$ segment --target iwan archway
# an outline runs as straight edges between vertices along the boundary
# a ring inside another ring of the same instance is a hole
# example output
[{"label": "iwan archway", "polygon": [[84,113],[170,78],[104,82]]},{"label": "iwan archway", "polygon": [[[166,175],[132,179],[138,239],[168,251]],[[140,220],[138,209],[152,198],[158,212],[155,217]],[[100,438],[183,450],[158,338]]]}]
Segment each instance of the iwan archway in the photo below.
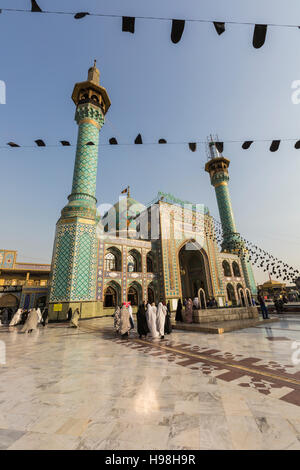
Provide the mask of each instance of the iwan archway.
[{"label": "iwan archway", "polygon": [[179,251],[179,262],[181,279],[182,297],[184,298],[188,297],[193,298],[198,296],[199,289],[203,289],[205,293],[206,299],[213,296],[209,263],[207,255],[204,249],[196,242],[190,240],[183,245]]}]

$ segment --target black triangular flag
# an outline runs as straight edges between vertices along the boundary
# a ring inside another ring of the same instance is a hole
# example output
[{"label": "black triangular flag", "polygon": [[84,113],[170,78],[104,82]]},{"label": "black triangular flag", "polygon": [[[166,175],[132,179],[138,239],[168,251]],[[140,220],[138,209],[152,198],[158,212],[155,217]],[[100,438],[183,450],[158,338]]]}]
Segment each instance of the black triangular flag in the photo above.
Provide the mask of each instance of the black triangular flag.
[{"label": "black triangular flag", "polygon": [[215,146],[220,154],[221,153],[223,152],[223,146],[224,148],[223,142],[215,142]]},{"label": "black triangular flag", "polygon": [[219,35],[221,35],[225,30],[225,23],[223,22],[213,22],[213,23],[218,34]]},{"label": "black triangular flag", "polygon": [[264,45],[267,31],[267,25],[256,24],[254,29],[253,40],[253,47],[255,48],[259,48],[263,46]]},{"label": "black triangular flag", "polygon": [[300,140],[298,140],[295,144],[295,146],[294,144],[295,149],[300,149]]},{"label": "black triangular flag", "polygon": [[137,136],[134,143],[137,144],[142,144],[143,143],[142,140],[141,134],[137,134],[139,135]]},{"label": "black triangular flag", "polygon": [[65,140],[63,140],[59,142],[64,146],[70,146],[70,142]]},{"label": "black triangular flag", "polygon": [[161,144],[165,144],[168,142],[164,139],[159,139],[158,143]]},{"label": "black triangular flag", "polygon": [[183,20],[172,19],[172,25],[171,38],[172,42],[176,44],[177,43],[179,42],[182,36],[184,29],[185,25],[185,21]]},{"label": "black triangular flag", "polygon": [[75,14],[74,17],[76,19],[80,19],[90,14],[89,12],[79,12]]},{"label": "black triangular flag", "polygon": [[192,152],[195,152],[197,147],[197,144],[193,142],[191,142],[190,144],[189,142],[189,147]]},{"label": "black triangular flag", "polygon": [[116,138],[113,137],[109,139],[109,144],[113,145],[117,145],[118,143]]},{"label": "black triangular flag", "polygon": [[90,141],[85,144],[91,146],[94,145],[95,145],[94,142]]},{"label": "black triangular flag", "polygon": [[246,141],[242,144],[242,148],[246,150],[250,148],[250,147],[253,142],[254,141]]},{"label": "black triangular flag", "polygon": [[45,142],[41,139],[37,139],[36,141],[35,139],[35,144],[36,142],[37,146],[41,147],[45,147],[46,146]]},{"label": "black triangular flag", "polygon": [[20,147],[20,145],[19,145],[14,142],[10,142],[6,144],[9,145],[11,147]]},{"label": "black triangular flag", "polygon": [[123,16],[122,19],[122,31],[127,32],[134,33],[135,29],[135,17],[129,17]]},{"label": "black triangular flag", "polygon": [[273,152],[277,151],[279,147],[280,143],[280,140],[273,140],[270,147],[270,151]]},{"label": "black triangular flag", "polygon": [[42,10],[37,3],[36,0],[31,0],[31,12],[42,12]]}]

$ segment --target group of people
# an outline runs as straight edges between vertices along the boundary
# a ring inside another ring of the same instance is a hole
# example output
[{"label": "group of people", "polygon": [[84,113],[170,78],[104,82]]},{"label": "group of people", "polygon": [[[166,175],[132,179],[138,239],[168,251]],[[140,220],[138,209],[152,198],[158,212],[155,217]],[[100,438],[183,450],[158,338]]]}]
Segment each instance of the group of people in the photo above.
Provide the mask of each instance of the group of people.
[{"label": "group of people", "polygon": [[38,327],[38,323],[45,327],[48,322],[48,309],[44,308],[42,313],[40,308],[35,308],[27,310],[19,308],[15,313],[9,311],[9,309],[5,309],[1,312],[1,316],[0,325],[12,327],[19,325],[23,325],[21,332],[27,333],[26,332],[30,333]]},{"label": "group of people", "polygon": [[[146,338],[148,334],[154,339],[164,339],[165,334],[169,334],[172,332],[171,319],[170,305],[160,301],[157,307],[154,303],[150,304],[145,301],[138,307],[137,318],[137,331],[140,338],[144,337]],[[115,311],[114,316],[114,328],[117,334],[120,334],[122,338],[128,338],[130,330],[134,330],[134,323],[132,311],[132,307],[130,302],[124,302],[121,308],[118,306]]]},{"label": "group of people", "polygon": [[[178,322],[192,323],[193,321],[193,314],[194,306],[193,302],[191,298],[186,298],[188,299],[184,299],[183,305],[181,299],[178,300],[176,312],[175,321]],[[183,308],[184,306],[184,310],[183,312]]]}]

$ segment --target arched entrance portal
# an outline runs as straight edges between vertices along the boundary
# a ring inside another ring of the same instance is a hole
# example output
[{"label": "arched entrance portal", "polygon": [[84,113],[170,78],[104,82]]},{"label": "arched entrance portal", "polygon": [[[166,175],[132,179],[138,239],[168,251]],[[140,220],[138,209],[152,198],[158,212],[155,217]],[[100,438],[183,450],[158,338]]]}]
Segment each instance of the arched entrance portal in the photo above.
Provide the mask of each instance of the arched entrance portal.
[{"label": "arched entrance portal", "polygon": [[228,283],[226,287],[227,292],[228,304],[230,306],[236,306],[237,302],[236,303],[236,298],[234,288],[232,284]]},{"label": "arched entrance portal", "polygon": [[142,289],[140,284],[136,282],[134,282],[128,287],[127,300],[132,303],[130,304],[133,306],[138,306],[141,302],[142,304]]},{"label": "arched entrance portal", "polygon": [[246,289],[246,294],[249,307],[250,306],[252,306],[252,303],[250,293],[248,289]]},{"label": "arched entrance portal", "polygon": [[115,307],[119,305],[120,307],[121,303],[121,289],[119,284],[113,281],[110,281],[106,286],[104,293],[104,307],[107,308],[111,307],[109,308]]},{"label": "arched entrance portal", "polygon": [[198,293],[200,289],[204,291],[206,299],[213,295],[210,274],[208,258],[206,253],[197,242],[189,241],[179,250],[179,260],[181,279],[182,294],[183,298],[189,297],[191,298],[198,297]]},{"label": "arched entrance portal", "polygon": [[19,303],[18,298],[11,294],[6,294],[0,297],[0,308],[4,307],[17,308],[17,307]]},{"label": "arched entrance portal", "polygon": [[237,290],[240,302],[240,306],[241,306],[245,307],[246,306],[244,293],[243,288],[241,284],[238,284],[237,286]]},{"label": "arched entrance portal", "polygon": [[206,302],[206,298],[205,291],[201,288],[198,293],[199,304],[201,308],[202,309],[206,309],[207,305]]}]

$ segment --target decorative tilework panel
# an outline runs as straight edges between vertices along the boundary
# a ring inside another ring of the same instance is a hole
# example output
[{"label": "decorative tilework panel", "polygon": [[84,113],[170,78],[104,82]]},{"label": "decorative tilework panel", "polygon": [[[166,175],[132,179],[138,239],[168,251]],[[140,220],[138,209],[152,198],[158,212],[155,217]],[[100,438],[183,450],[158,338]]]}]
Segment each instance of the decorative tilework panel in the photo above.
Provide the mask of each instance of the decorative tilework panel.
[{"label": "decorative tilework panel", "polygon": [[[73,179],[72,193],[86,193],[95,197],[98,157],[99,129],[91,123],[81,123],[79,126],[76,156]],[[89,142],[93,142],[94,145],[85,145]]]},{"label": "decorative tilework panel", "polygon": [[78,259],[76,269],[76,298],[85,298],[89,297],[90,284],[91,254],[91,247],[92,249],[91,236],[87,233],[83,233],[80,237],[79,242],[78,255]]},{"label": "decorative tilework panel", "polygon": [[69,294],[70,285],[69,281],[70,277],[71,266],[71,248],[72,238],[70,232],[66,232],[58,239],[57,252],[57,260],[55,268],[55,275],[53,281],[54,288],[53,290],[52,297],[53,301],[67,298]]}]

